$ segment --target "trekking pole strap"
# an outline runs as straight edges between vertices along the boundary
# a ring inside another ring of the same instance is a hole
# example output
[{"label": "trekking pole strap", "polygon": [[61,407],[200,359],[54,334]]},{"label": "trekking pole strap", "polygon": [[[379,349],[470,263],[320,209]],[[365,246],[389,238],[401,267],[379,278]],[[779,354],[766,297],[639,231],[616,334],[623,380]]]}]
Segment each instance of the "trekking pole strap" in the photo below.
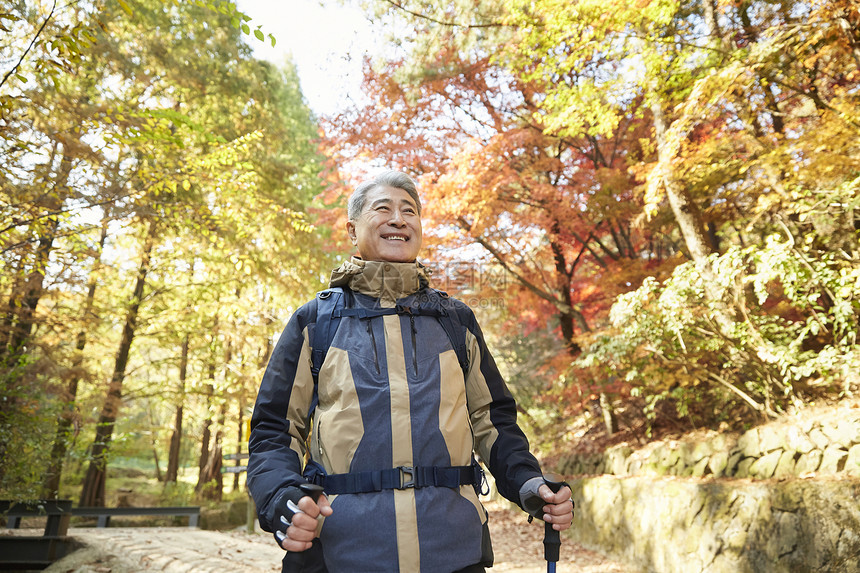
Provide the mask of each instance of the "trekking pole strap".
[{"label": "trekking pole strap", "polygon": [[468,466],[440,467],[436,466],[422,467],[402,466],[385,470],[326,475],[317,474],[312,477],[312,482],[322,486],[327,494],[348,494],[378,492],[387,489],[402,489],[432,487],[445,487],[454,489],[462,485],[473,485],[482,483],[483,475],[479,465],[475,464]]}]

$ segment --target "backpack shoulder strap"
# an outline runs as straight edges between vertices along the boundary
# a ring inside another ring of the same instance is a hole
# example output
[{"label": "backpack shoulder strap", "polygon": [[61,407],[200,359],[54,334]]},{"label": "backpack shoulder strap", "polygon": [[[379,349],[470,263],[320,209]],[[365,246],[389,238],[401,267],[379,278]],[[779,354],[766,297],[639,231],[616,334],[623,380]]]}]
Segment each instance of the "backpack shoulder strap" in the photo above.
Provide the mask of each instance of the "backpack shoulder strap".
[{"label": "backpack shoulder strap", "polygon": [[311,354],[312,362],[311,370],[315,384],[317,384],[319,372],[322,366],[329,348],[339,325],[343,304],[344,292],[341,287],[333,287],[317,293],[317,317],[311,344],[312,350]]},{"label": "backpack shoulder strap", "polygon": [[449,297],[447,293],[431,288],[430,291],[436,294],[436,303],[440,306],[441,313],[438,318],[452,345],[464,374],[464,379],[467,377],[470,364],[469,363],[468,353],[466,343],[466,322],[462,316],[463,310],[447,301]]},{"label": "backpack shoulder strap", "polygon": [[[315,384],[318,383],[318,376],[341,319],[344,316],[355,316],[359,318],[399,313],[401,309],[377,309],[369,310],[344,308],[344,290],[340,287],[333,287],[317,293],[317,314],[312,343],[312,365],[311,370]],[[465,377],[469,369],[469,361],[466,343],[466,329],[467,317],[462,316],[464,310],[453,304],[448,303],[448,293],[430,288],[429,291],[434,294],[433,303],[439,310],[437,317],[451,343]]]}]

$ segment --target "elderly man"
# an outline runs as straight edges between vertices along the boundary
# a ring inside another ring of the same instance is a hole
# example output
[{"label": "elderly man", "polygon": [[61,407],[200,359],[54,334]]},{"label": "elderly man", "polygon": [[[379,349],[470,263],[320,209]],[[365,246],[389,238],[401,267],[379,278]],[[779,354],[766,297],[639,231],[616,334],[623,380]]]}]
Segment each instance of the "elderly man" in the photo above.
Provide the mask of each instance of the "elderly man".
[{"label": "elderly man", "polygon": [[349,200],[347,231],[359,254],[332,273],[331,287],[300,308],[291,318],[278,341],[262,381],[252,420],[248,484],[257,505],[260,523],[287,552],[282,571],[445,573],[482,571],[493,562],[486,512],[478,499],[483,476],[474,454],[486,462],[502,495],[520,505],[537,495],[546,503],[526,506],[556,530],[568,529],[573,518],[569,487],[553,493],[543,480],[538,462],[529,452],[527,439],[517,425],[515,404],[488,351],[479,327],[469,307],[430,287],[426,270],[416,259],[422,244],[421,205],[414,182],[403,173],[388,171],[358,187]]}]

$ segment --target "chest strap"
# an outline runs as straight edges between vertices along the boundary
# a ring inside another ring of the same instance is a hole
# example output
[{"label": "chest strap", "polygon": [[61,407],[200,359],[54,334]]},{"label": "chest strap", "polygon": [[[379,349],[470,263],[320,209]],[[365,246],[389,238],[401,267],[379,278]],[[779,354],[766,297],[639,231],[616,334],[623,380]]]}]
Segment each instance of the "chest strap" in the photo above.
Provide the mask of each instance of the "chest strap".
[{"label": "chest strap", "polygon": [[462,485],[481,485],[483,481],[483,472],[478,464],[467,466],[441,467],[420,467],[402,466],[385,470],[326,475],[317,474],[312,477],[312,482],[323,487],[326,494],[349,494],[377,492],[388,489],[401,489],[431,487],[443,487],[455,489]]}]

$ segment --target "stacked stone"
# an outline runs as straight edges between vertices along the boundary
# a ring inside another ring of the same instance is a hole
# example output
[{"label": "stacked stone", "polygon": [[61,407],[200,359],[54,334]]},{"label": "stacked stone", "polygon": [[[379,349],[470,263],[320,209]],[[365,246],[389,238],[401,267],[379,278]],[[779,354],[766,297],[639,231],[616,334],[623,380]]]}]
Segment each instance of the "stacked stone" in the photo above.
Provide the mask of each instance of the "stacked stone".
[{"label": "stacked stone", "polygon": [[576,510],[569,537],[586,547],[595,549],[647,571],[666,573],[785,573],[814,572],[844,573],[860,571],[860,512],[857,508],[860,479],[830,477],[773,481],[727,480],[692,480],[673,477],[633,476],[629,477],[599,476],[570,479]]},{"label": "stacked stone", "polygon": [[567,475],[665,475],[691,477],[707,476],[761,479],[841,474],[860,477],[860,408],[840,408],[818,417],[813,417],[793,425],[785,422],[777,422],[754,428],[738,436],[708,432],[695,441],[669,441],[657,442],[635,452],[627,443],[615,446],[600,454],[568,456],[559,463],[558,471]]}]

